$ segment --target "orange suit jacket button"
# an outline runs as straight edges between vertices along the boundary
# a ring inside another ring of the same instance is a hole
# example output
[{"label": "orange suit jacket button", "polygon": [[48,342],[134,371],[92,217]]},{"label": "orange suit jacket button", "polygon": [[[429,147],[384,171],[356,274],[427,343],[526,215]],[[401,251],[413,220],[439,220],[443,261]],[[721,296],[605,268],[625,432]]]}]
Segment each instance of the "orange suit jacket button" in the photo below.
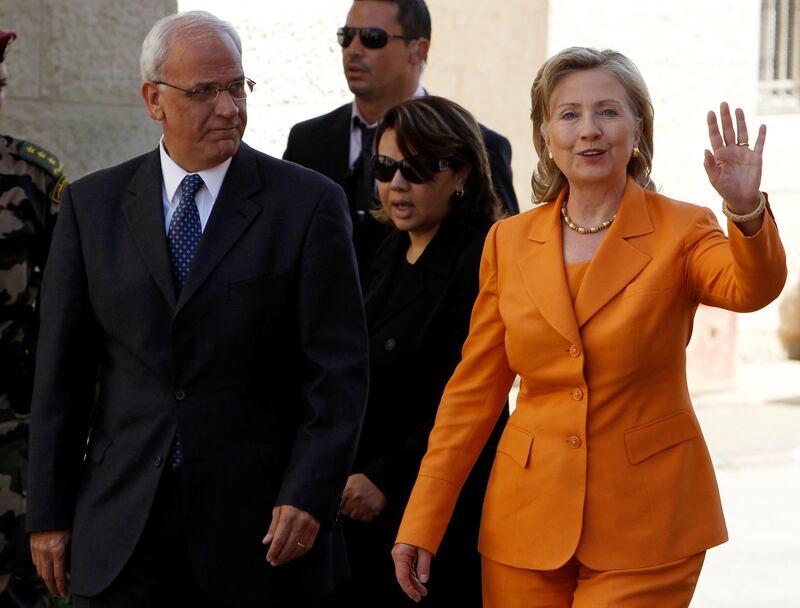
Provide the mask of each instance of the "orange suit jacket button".
[{"label": "orange suit jacket button", "polygon": [[575,388],[572,392],[571,395],[574,400],[578,401],[582,400],[584,395],[583,391],[579,388]]},{"label": "orange suit jacket button", "polygon": [[569,350],[569,354],[573,357],[578,357],[581,353],[581,347],[578,345],[572,345]]},{"label": "orange suit jacket button", "polygon": [[570,447],[576,449],[580,447],[582,442],[580,438],[576,436],[572,436],[567,440]]}]

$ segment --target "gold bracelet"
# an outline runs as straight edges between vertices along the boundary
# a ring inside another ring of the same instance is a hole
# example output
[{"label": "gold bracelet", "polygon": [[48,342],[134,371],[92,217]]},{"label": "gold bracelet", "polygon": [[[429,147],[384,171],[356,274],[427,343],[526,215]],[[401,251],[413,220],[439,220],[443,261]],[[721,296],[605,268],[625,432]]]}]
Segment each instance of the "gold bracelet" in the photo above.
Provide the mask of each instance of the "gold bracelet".
[{"label": "gold bracelet", "polygon": [[745,223],[755,219],[765,212],[766,204],[766,198],[762,192],[759,192],[759,202],[755,210],[747,214],[734,214],[728,207],[727,202],[723,200],[722,207],[723,214],[730,220],[735,223]]}]

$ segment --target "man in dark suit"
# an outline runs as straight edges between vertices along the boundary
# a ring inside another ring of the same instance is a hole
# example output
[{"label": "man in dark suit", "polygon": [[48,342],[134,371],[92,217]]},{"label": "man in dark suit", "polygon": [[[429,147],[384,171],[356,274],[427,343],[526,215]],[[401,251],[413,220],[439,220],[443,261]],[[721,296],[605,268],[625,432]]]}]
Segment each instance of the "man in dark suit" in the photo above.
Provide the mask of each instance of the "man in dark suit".
[{"label": "man in dark suit", "polygon": [[28,524],[34,561],[51,591],[66,594],[68,565],[76,606],[302,606],[346,575],[337,511],[363,414],[366,389],[366,334],[345,199],[340,187],[310,171],[261,154],[240,141],[246,125],[246,99],[254,84],[243,75],[240,38],[230,26],[207,13],[191,12],[164,18],[153,27],[142,47],[143,94],[150,116],[162,123],[163,137],[157,150],[78,181],[66,190],[44,283],[41,333],[32,418]]},{"label": "man in dark suit", "polygon": [[[429,12],[424,0],[355,0],[348,14],[345,27],[339,30],[338,37],[342,50],[344,73],[350,89],[355,97],[354,101],[326,114],[295,125],[290,132],[284,158],[322,173],[341,185],[347,194],[353,223],[355,248],[362,279],[366,274],[378,247],[390,230],[376,221],[367,213],[373,205],[374,182],[371,169],[372,141],[375,125],[390,107],[408,98],[426,94],[420,83],[431,40],[431,22]],[[512,183],[510,143],[505,137],[485,127],[480,126],[488,151],[494,185],[507,213],[516,214],[519,210]]]}]

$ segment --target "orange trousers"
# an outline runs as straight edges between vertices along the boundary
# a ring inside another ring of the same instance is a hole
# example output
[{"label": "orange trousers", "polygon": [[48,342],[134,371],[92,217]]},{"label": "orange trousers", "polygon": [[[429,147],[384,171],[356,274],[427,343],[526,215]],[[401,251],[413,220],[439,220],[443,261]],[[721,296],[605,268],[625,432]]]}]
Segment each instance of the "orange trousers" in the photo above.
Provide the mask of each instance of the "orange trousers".
[{"label": "orange trousers", "polygon": [[482,556],[483,608],[686,608],[691,601],[705,557],[705,551],[688,558],[665,564],[645,568],[621,570],[599,571],[587,567],[574,558],[556,571],[540,571],[517,568],[499,563]]}]

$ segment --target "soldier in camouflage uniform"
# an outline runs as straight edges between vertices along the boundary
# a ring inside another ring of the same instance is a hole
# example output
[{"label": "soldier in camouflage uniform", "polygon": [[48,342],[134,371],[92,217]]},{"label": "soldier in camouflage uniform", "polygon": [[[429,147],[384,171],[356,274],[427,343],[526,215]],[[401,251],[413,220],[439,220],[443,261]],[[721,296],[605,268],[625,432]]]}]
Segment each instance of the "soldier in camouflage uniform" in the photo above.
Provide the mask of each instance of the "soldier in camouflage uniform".
[{"label": "soldier in camouflage uniform", "polygon": [[[54,155],[31,143],[0,134],[0,608],[8,606],[42,607],[51,605],[32,565],[24,523],[28,440],[28,425],[38,324],[37,306],[43,267],[46,259],[61,194],[66,184],[62,164]],[[3,104],[7,75],[5,55],[16,34],[0,31],[0,110]]]}]

